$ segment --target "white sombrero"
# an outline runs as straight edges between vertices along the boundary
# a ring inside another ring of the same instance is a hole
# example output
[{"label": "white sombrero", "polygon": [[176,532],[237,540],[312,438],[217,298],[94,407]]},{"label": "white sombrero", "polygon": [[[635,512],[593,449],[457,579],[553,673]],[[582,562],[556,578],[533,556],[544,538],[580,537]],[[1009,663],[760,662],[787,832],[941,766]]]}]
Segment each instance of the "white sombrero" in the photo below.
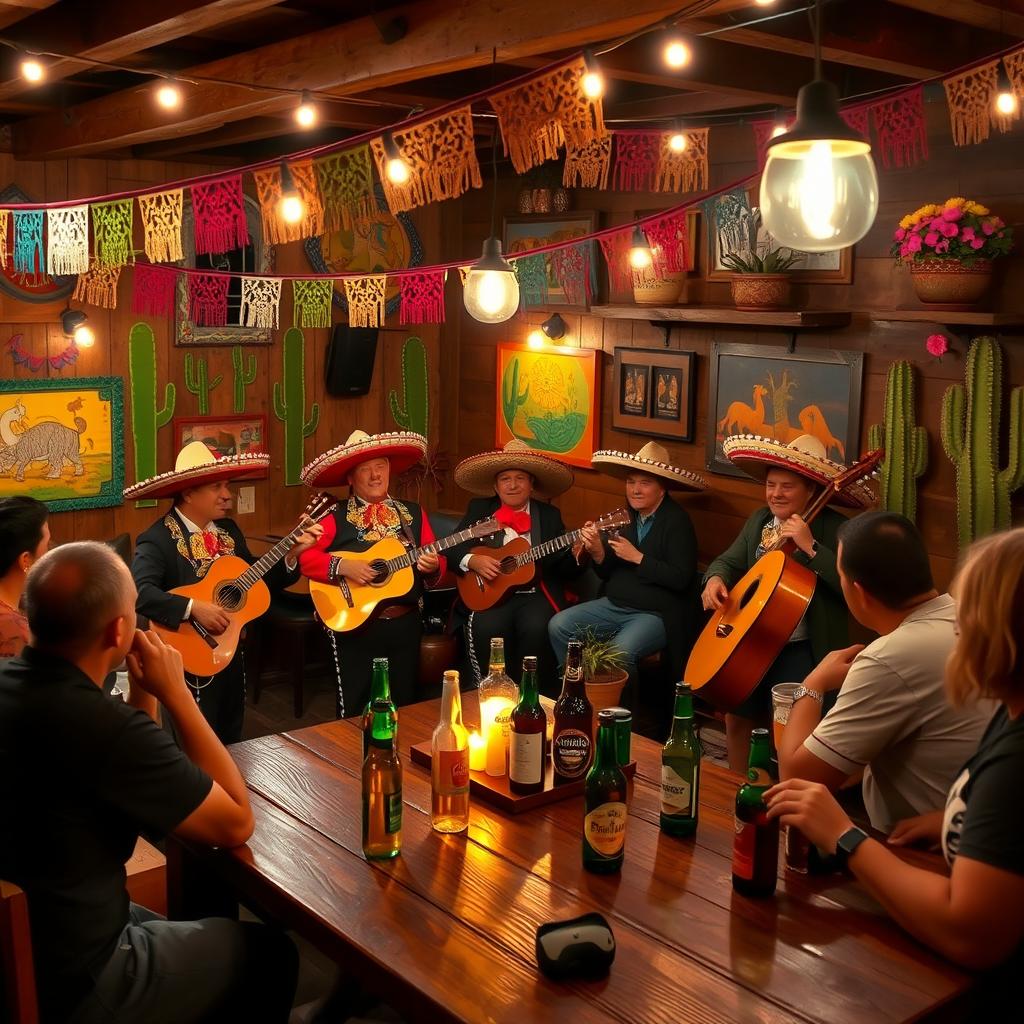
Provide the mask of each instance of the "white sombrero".
[{"label": "white sombrero", "polygon": [[177,455],[174,470],[148,478],[124,489],[123,495],[126,500],[172,497],[188,487],[195,487],[222,480],[241,479],[267,470],[270,465],[270,455],[261,452],[243,453],[233,456],[220,456],[202,441],[192,441],[184,446]]},{"label": "white sombrero", "polygon": [[[756,435],[742,434],[728,437],[723,443],[724,454],[737,466],[756,479],[764,480],[770,468],[779,468],[789,470],[819,485],[826,486],[848,467],[827,458],[825,446],[819,439],[810,434],[800,435],[788,444]],[[875,503],[875,495],[864,481],[858,481],[831,496],[830,502],[856,508],[867,508]]]},{"label": "white sombrero", "polygon": [[595,468],[615,477],[624,478],[632,473],[641,472],[657,477],[667,483],[670,487],[697,490],[704,490],[708,488],[708,482],[700,475],[670,464],[667,450],[662,446],[654,442],[648,442],[635,454],[612,450],[600,450],[593,453],[592,463]]},{"label": "white sombrero", "polygon": [[392,474],[397,475],[420,461],[427,449],[426,437],[414,432],[388,432],[372,435],[358,429],[352,432],[344,443],[317,457],[302,470],[301,481],[312,488],[346,485],[348,474],[361,463],[378,458],[389,459]]},{"label": "white sombrero", "polygon": [[512,439],[500,450],[487,451],[464,459],[454,469],[454,479],[456,484],[471,493],[488,497],[495,493],[495,477],[500,472],[516,469],[529,473],[536,480],[535,493],[542,497],[555,497],[565,492],[573,483],[573,474],[569,468],[555,459],[534,451],[525,443],[517,439]]}]

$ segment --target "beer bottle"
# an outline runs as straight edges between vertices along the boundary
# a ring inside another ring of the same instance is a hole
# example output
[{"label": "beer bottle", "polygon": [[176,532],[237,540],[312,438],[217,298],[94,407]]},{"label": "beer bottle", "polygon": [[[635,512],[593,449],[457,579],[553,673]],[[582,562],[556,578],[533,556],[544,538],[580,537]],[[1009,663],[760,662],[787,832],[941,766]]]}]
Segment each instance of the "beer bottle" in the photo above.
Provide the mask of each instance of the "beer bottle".
[{"label": "beer bottle", "polygon": [[779,823],[777,819],[768,820],[764,793],[773,784],[769,773],[770,761],[769,733],[767,729],[753,729],[747,774],[748,778],[738,789],[735,806],[735,828],[732,873],[733,886],[736,891],[746,896],[768,896],[774,893],[777,881],[779,836]]},{"label": "beer bottle", "polygon": [[537,657],[527,655],[523,660],[523,670],[519,702],[513,710],[511,720],[509,758],[509,787],[513,793],[522,795],[541,791],[544,787],[546,716],[539,702],[537,675]]},{"label": "beer bottle", "polygon": [[556,784],[584,779],[593,759],[593,708],[586,694],[583,672],[581,641],[572,640],[568,644],[562,691],[554,707],[554,721],[552,741],[552,757]]},{"label": "beer bottle", "polygon": [[388,703],[393,727],[395,734],[395,743],[397,748],[397,710],[391,696],[389,680],[389,663],[387,658],[374,658],[372,662],[372,672],[370,696],[363,712],[363,760],[367,757],[372,723],[371,707],[374,700],[383,700]]},{"label": "beer bottle", "polygon": [[458,833],[467,829],[469,822],[469,761],[468,734],[462,722],[461,701],[459,686],[459,672],[452,670],[444,672],[440,719],[433,733],[431,742],[432,788],[431,824],[434,830],[444,833]]},{"label": "beer bottle", "polygon": [[623,862],[627,814],[627,780],[618,763],[616,745],[614,712],[604,708],[598,714],[598,732],[596,757],[585,782],[585,811],[582,856],[584,868],[594,873],[613,873],[620,870]]},{"label": "beer bottle", "polygon": [[397,748],[395,723],[391,703],[386,700],[374,700],[371,705],[371,726],[369,732],[369,750],[362,768],[362,841],[364,855],[369,859],[385,859],[394,857],[400,852],[402,815],[402,767]]},{"label": "beer bottle", "polygon": [[697,829],[700,767],[702,748],[694,729],[691,687],[680,681],[676,686],[675,707],[671,734],[662,751],[662,772],[660,826],[663,832],[672,836],[691,836]]}]

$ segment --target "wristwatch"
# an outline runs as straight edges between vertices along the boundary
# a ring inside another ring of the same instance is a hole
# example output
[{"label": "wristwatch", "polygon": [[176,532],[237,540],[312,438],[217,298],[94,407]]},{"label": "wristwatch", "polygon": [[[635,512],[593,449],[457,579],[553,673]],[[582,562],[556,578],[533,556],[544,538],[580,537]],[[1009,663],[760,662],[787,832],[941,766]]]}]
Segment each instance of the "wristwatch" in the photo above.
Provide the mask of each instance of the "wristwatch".
[{"label": "wristwatch", "polygon": [[823,704],[823,694],[817,691],[808,688],[801,684],[793,693],[792,700],[794,704],[801,698],[805,696],[811,696],[821,707]]},{"label": "wristwatch", "polygon": [[835,855],[840,869],[846,869],[850,857],[860,844],[870,837],[865,831],[857,827],[852,827],[838,838]]}]

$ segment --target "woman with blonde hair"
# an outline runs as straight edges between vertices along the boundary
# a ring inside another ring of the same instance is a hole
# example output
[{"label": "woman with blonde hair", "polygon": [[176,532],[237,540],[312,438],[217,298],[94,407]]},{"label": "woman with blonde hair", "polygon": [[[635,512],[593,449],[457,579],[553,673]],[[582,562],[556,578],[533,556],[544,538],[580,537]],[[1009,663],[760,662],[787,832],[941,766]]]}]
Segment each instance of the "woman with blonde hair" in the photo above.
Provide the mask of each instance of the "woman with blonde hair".
[{"label": "woman with blonde hair", "polygon": [[[887,842],[899,846],[919,841],[939,844],[951,871],[945,876],[907,864],[881,842],[856,829],[825,786],[794,778],[768,790],[769,816],[800,829],[820,850],[836,854],[904,929],[949,959],[969,969],[987,969],[1005,965],[999,980],[1012,983],[1014,970],[1024,966],[1024,816],[1020,794],[1024,776],[1024,646],[1020,641],[1024,619],[1024,529],[1016,529],[985,538],[970,549],[952,589],[957,599],[958,640],[947,662],[946,679],[950,701],[959,706],[979,698],[991,698],[1001,703],[977,749],[951,785],[945,809],[899,822]],[[999,983],[979,985],[977,991],[988,1002],[1006,990]]]}]

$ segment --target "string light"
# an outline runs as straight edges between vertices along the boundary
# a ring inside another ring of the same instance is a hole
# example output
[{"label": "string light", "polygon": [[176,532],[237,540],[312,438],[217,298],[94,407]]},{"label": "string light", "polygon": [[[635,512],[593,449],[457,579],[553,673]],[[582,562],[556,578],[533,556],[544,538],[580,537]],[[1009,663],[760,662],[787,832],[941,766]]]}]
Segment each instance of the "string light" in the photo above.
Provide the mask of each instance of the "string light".
[{"label": "string light", "polygon": [[1018,107],[1018,102],[1005,67],[1000,60],[997,82],[997,94],[995,102],[996,111],[1000,114],[1006,116],[1011,116],[1017,113]]},{"label": "string light", "polygon": [[666,44],[663,51],[663,58],[668,67],[675,69],[680,69],[688,65],[692,59],[692,51],[690,46],[682,39],[677,36],[671,38]]},{"label": "string light", "polygon": [[775,2],[775,0],[755,0],[755,6],[765,7],[772,6]]},{"label": "string light", "polygon": [[172,111],[178,109],[182,103],[182,93],[180,88],[176,82],[169,80],[164,82],[157,88],[156,95],[157,104],[164,110]]},{"label": "string light", "polygon": [[294,116],[297,124],[304,129],[309,129],[316,125],[319,119],[319,112],[311,94],[308,90],[303,90],[301,97],[299,106],[296,108]]},{"label": "string light", "polygon": [[670,150],[677,153],[685,152],[687,146],[687,138],[685,133],[680,128],[676,128],[669,137],[668,144]]},{"label": "string light", "polygon": [[464,289],[464,304],[467,311],[475,319],[484,323],[500,323],[509,319],[518,310],[520,295],[519,284],[513,268],[503,257],[501,242],[493,236],[484,241],[481,259],[474,263],[468,272]]},{"label": "string light", "polygon": [[286,162],[282,161],[280,173],[282,192],[278,207],[278,211],[283,221],[288,224],[298,224],[304,217],[306,212],[305,205],[295,185],[289,168]]},{"label": "string light", "polygon": [[81,348],[89,348],[93,346],[95,341],[95,335],[93,331],[87,324],[88,316],[82,311],[66,307],[60,316],[63,333],[74,341],[75,345]]},{"label": "string light", "polygon": [[382,137],[386,160],[386,173],[388,178],[393,184],[400,185],[405,184],[411,176],[411,170],[408,164],[404,159],[400,150],[391,132],[385,132]]},{"label": "string light", "polygon": [[45,67],[38,59],[31,57],[24,57],[20,63],[20,72],[23,78],[27,81],[34,84],[38,83],[44,80],[46,76],[46,71]]},{"label": "string light", "polygon": [[632,246],[629,253],[630,266],[635,270],[645,270],[653,265],[653,254],[645,235],[641,228],[638,226],[634,228]]},{"label": "string light", "polygon": [[586,69],[581,81],[581,87],[584,94],[587,98],[595,100],[603,96],[605,89],[604,78],[594,57],[589,51],[585,51],[584,60]]}]

